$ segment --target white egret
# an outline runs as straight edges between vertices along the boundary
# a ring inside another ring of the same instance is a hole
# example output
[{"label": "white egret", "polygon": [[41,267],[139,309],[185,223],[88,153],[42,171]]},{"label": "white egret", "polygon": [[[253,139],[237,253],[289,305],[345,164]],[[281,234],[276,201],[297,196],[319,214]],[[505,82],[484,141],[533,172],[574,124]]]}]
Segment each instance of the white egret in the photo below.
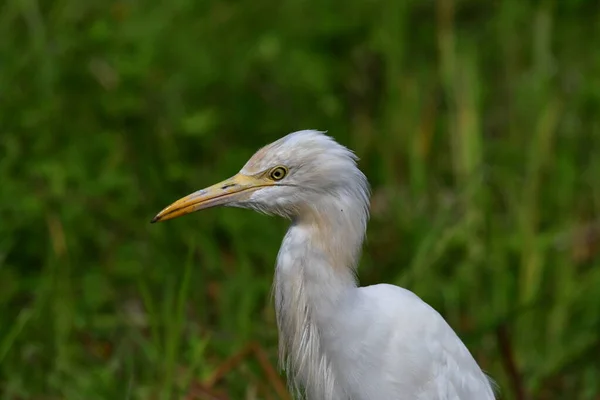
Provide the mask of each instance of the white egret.
[{"label": "white egret", "polygon": [[364,174],[359,170],[355,154],[320,131],[307,130],[292,133],[258,150],[235,177],[188,195],[162,210],[151,222],[163,221],[213,206],[229,206],[247,208],[290,219],[291,223],[277,257],[274,282],[274,294],[280,346],[280,359],[294,395],[312,400],[491,400],[495,398],[491,383],[461,340],[438,312],[408,290],[387,283],[358,288],[355,274],[369,215],[369,184]]}]

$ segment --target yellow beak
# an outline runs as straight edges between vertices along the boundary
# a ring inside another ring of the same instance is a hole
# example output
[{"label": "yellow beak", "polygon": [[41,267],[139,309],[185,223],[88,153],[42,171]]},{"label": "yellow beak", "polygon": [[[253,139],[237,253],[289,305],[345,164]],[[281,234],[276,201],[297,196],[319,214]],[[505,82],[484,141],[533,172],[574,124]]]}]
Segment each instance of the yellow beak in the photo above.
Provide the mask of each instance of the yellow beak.
[{"label": "yellow beak", "polygon": [[252,192],[262,187],[271,186],[274,184],[271,180],[258,177],[238,174],[226,180],[204,189],[195,192],[176,201],[162,210],[152,219],[152,223],[164,221],[182,216],[199,210],[227,204],[236,201],[247,199]]}]

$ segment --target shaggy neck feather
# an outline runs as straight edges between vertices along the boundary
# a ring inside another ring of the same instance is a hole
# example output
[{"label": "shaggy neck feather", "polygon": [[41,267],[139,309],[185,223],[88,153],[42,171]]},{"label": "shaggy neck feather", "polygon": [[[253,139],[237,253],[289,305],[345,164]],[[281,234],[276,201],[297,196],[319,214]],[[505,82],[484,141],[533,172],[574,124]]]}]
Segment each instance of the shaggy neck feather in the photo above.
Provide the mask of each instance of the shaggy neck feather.
[{"label": "shaggy neck feather", "polygon": [[280,341],[280,361],[287,372],[290,385],[296,394],[304,389],[308,399],[330,400],[343,398],[343,393],[339,393],[336,385],[335,368],[327,351],[329,342],[335,338],[340,328],[335,318],[342,296],[350,290],[356,288],[355,271],[365,231],[368,212],[364,201],[366,197],[344,192],[329,201],[321,201],[318,208],[312,206],[296,217],[285,237],[278,256],[274,286],[276,309]]}]

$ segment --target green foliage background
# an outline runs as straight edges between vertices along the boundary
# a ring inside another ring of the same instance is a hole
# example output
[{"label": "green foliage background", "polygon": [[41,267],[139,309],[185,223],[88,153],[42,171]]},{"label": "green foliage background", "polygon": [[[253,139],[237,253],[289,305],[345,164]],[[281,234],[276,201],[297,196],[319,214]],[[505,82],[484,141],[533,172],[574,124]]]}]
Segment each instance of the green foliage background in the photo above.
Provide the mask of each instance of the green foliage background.
[{"label": "green foliage background", "polygon": [[[144,1],[6,0],[0,3],[0,389],[4,399],[110,399],[199,398],[222,363],[252,341],[259,343],[273,365],[276,361],[276,329],[269,294],[277,248],[286,227],[285,222],[236,209],[212,210],[154,226],[148,221],[172,200],[234,174],[257,148],[289,132],[309,128],[322,129],[356,151],[373,186],[373,213],[360,271],[361,284],[387,282],[407,286],[440,311],[463,338],[485,370],[497,380],[503,399],[599,399],[600,393],[600,89],[600,7],[596,1],[356,0],[341,2],[310,0],[150,0]],[[259,362],[248,356],[212,388],[231,399],[278,398]]]}]

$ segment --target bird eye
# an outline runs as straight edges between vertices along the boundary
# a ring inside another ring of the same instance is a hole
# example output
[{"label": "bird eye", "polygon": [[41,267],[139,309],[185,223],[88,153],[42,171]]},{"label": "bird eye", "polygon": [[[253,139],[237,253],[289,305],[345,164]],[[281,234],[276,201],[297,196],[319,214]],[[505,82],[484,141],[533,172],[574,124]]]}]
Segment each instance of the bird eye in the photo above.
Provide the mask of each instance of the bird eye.
[{"label": "bird eye", "polygon": [[278,181],[282,179],[286,176],[288,172],[287,168],[286,168],[282,166],[279,166],[272,169],[269,175],[272,180]]}]

